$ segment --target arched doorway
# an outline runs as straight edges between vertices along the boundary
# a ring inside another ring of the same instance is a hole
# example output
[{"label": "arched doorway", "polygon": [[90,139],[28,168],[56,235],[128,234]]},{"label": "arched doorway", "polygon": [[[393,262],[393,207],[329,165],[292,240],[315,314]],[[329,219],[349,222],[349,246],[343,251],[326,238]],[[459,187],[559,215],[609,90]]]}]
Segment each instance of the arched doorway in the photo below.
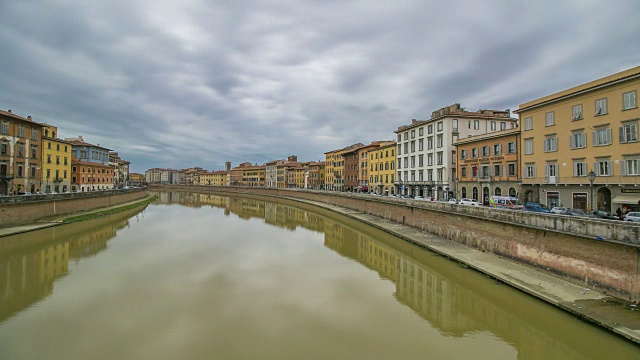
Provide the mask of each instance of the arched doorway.
[{"label": "arched doorway", "polygon": [[611,192],[609,188],[607,187],[601,187],[597,190],[596,195],[596,209],[611,212]]},{"label": "arched doorway", "polygon": [[467,192],[466,187],[462,187],[461,190],[461,198],[466,198],[467,196]]},{"label": "arched doorway", "polygon": [[494,195],[497,196],[502,196],[502,192],[500,187],[496,187],[494,190]]},{"label": "arched doorway", "polygon": [[472,194],[472,199],[478,201],[479,197],[478,189],[477,187],[473,187]]},{"label": "arched doorway", "polygon": [[511,197],[515,197],[517,196],[517,192],[516,192],[515,188],[511,187],[510,189],[509,187],[509,196]]},{"label": "arched doorway", "polygon": [[526,202],[536,202],[536,200],[535,195],[533,190],[526,190],[524,196],[525,203]]},{"label": "arched doorway", "polygon": [[483,190],[483,194],[482,201],[483,205],[487,206],[489,203],[490,191],[489,187],[484,187]]}]

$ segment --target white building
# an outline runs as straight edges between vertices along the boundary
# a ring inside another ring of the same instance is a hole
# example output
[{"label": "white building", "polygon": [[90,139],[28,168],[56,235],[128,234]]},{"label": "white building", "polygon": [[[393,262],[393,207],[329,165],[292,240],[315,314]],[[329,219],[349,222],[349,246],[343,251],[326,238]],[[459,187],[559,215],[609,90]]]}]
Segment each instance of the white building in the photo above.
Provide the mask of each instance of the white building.
[{"label": "white building", "polygon": [[414,196],[418,195],[433,197],[437,199],[446,199],[453,195],[455,190],[456,170],[455,162],[456,158],[454,142],[458,139],[516,127],[517,119],[510,117],[510,110],[480,110],[476,112],[467,112],[457,103],[433,112],[429,120],[412,120],[411,124],[400,126],[395,132],[397,136],[397,177],[395,184],[399,194]]}]

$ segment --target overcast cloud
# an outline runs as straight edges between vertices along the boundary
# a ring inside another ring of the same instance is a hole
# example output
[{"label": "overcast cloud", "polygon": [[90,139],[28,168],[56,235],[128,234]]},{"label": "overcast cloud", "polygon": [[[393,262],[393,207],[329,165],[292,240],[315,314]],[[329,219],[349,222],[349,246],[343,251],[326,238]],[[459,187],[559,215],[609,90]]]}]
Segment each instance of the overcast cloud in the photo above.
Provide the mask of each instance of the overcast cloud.
[{"label": "overcast cloud", "polygon": [[152,167],[223,169],[224,161],[260,163],[295,155],[302,161],[323,160],[325,152],[357,143],[395,138],[393,131],[414,119],[427,119],[434,110],[457,102],[468,109],[517,109],[519,104],[640,64],[640,4],[636,1],[380,1],[282,0],[260,1],[150,0],[142,1],[0,0],[0,68],[3,80],[0,89],[0,108],[58,126],[61,137],[84,136],[85,141],[112,149],[132,163],[132,171],[141,172]]}]

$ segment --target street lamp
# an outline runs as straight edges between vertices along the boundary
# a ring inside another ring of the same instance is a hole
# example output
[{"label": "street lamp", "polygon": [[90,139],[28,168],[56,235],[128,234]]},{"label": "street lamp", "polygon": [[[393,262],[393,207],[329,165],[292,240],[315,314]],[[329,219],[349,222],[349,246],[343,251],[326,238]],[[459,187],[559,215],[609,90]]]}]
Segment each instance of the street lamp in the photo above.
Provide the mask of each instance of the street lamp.
[{"label": "street lamp", "polygon": [[589,211],[594,210],[592,209],[593,201],[593,183],[596,177],[596,175],[594,171],[590,171],[587,176],[590,183],[590,202]]}]

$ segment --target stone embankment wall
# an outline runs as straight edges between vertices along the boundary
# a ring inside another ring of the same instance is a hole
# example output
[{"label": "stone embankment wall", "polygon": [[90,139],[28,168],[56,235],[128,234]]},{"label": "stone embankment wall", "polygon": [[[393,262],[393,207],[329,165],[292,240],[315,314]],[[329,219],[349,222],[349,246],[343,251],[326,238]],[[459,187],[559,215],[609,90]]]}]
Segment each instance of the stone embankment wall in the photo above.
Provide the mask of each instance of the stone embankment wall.
[{"label": "stone embankment wall", "polygon": [[14,196],[0,197],[0,227],[20,225],[55,216],[66,215],[88,210],[96,209],[125,203],[146,197],[148,193],[147,188],[138,188],[134,189],[126,189],[92,192],[59,194]]},{"label": "stone embankment wall", "polygon": [[286,189],[196,186],[171,186],[153,185],[150,190],[185,190],[226,194],[251,194],[307,200],[329,204],[359,211],[390,220],[467,245],[474,248],[527,264],[542,271],[553,273],[590,288],[605,292],[617,297],[636,302],[640,301],[640,224],[591,219],[480,207],[465,206],[358,194]]}]

